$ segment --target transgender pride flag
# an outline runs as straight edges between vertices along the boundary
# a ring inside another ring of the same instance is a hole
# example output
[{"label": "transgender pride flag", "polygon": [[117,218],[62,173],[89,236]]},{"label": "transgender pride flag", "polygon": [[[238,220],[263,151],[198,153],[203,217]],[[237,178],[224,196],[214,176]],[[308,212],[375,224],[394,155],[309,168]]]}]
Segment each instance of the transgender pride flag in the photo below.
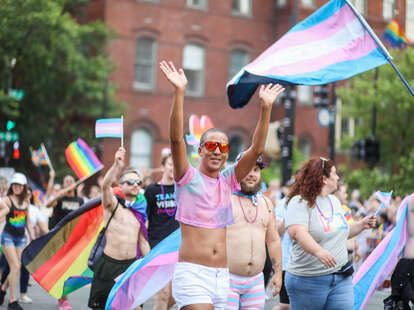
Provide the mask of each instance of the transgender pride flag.
[{"label": "transgender pride flag", "polygon": [[134,309],[149,299],[171,281],[173,276],[175,265],[178,260],[178,252],[181,242],[181,236],[180,229],[176,230],[156,246],[143,258],[133,263],[117,281],[111,290],[106,303],[105,310],[123,310]]},{"label": "transgender pride flag", "polygon": [[325,84],[349,78],[355,75],[379,66],[392,59],[390,55],[363,18],[347,0],[332,0],[303,21],[299,23],[252,62],[244,67],[227,83],[227,92],[230,106],[234,108],[242,108],[249,101],[259,84],[274,83],[313,85]]},{"label": "transgender pride flag", "polygon": [[96,125],[95,130],[96,138],[112,137],[115,138],[123,138],[123,118],[110,118],[106,119],[100,119],[96,121]]}]

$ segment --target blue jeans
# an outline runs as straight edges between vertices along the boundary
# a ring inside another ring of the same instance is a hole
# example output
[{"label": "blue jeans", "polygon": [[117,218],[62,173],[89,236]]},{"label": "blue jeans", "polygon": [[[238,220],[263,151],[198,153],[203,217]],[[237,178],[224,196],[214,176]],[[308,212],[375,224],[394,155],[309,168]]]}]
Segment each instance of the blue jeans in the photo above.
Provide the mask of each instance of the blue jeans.
[{"label": "blue jeans", "polygon": [[354,301],[352,281],[352,277],[335,274],[307,277],[299,276],[286,272],[285,277],[285,282],[290,301],[291,309],[294,310],[354,310]]}]

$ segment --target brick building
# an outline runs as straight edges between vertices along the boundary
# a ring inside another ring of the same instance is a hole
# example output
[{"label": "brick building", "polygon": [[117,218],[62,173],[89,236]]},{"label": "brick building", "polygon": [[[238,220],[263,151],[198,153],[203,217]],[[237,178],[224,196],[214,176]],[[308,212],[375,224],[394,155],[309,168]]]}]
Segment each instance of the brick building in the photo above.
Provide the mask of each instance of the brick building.
[{"label": "brick building", "polygon": [[[232,110],[227,103],[225,84],[242,66],[255,58],[289,29],[295,21],[300,21],[326,2],[326,0],[92,0],[88,10],[88,20],[101,19],[119,35],[111,44],[109,52],[117,68],[110,79],[117,84],[117,98],[128,104],[129,109],[125,117],[125,144],[131,165],[153,167],[159,166],[161,150],[169,145],[168,136],[168,125],[169,111],[172,100],[172,89],[162,76],[158,68],[159,60],[170,60],[185,69],[189,81],[185,103],[185,122],[193,114],[210,116],[215,126],[220,127],[228,133],[233,151],[230,158],[249,144],[259,113],[257,95],[244,110]],[[317,109],[313,107],[313,91],[311,87],[300,86],[297,90],[295,133],[301,151],[306,155],[329,155],[328,129],[320,126],[317,120]],[[408,6],[414,11],[414,0],[353,0],[354,4],[364,15],[377,34],[381,35],[390,19],[395,15],[402,25],[414,31],[414,21],[406,12]],[[112,162],[113,153],[119,145],[118,141],[105,138],[103,162],[108,165]],[[336,138],[340,140],[341,130],[353,130],[352,121],[343,122],[338,114]],[[272,120],[278,120],[284,117],[284,112],[280,105],[274,108]]]}]

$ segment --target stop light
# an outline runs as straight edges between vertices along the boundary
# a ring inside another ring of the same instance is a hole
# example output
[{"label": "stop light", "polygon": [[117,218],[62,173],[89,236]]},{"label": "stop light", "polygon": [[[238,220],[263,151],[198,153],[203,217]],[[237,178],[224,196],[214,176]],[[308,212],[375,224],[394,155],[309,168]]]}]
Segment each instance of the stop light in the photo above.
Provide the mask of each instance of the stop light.
[{"label": "stop light", "polygon": [[17,140],[15,143],[14,141],[13,148],[13,159],[18,159],[20,158],[19,143]]},{"label": "stop light", "polygon": [[374,137],[370,137],[372,138],[367,138],[359,140],[355,142],[354,143],[352,149],[352,156],[354,159],[364,161],[370,163],[376,163],[379,161],[380,157],[380,142]]},{"label": "stop light", "polygon": [[6,124],[6,127],[7,131],[11,131],[16,125],[16,123],[14,121],[8,120]]},{"label": "stop light", "polygon": [[324,107],[328,105],[329,101],[328,99],[329,87],[328,85],[318,85],[320,86],[315,86],[313,90],[314,98],[313,102],[315,107]]}]

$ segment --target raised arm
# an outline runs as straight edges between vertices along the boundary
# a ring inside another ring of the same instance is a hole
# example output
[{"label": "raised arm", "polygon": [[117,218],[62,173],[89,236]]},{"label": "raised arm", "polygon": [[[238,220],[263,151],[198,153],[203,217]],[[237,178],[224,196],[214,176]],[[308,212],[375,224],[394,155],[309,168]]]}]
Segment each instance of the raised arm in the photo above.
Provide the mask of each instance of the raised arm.
[{"label": "raised arm", "polygon": [[162,61],[160,64],[160,68],[169,82],[173,85],[175,91],[174,94],[173,104],[170,112],[169,129],[169,133],[174,170],[174,178],[177,182],[183,177],[187,170],[189,164],[187,159],[187,155],[183,129],[184,120],[183,119],[183,106],[186,87],[187,83],[187,79],[182,68],[177,71],[173,63],[171,62]]},{"label": "raised arm", "polygon": [[126,152],[124,148],[120,147],[116,153],[115,152],[115,157],[113,165],[110,168],[105,175],[102,185],[102,204],[105,209],[113,210],[116,204],[116,199],[113,194],[112,189],[112,185],[116,180],[120,174],[124,165],[125,153]]},{"label": "raised arm", "polygon": [[68,187],[61,190],[58,193],[53,199],[47,202],[46,206],[47,208],[54,207],[57,205],[57,201],[61,198],[65,196],[67,193],[75,189],[76,187],[79,183],[77,182],[75,183],[74,183]]},{"label": "raised arm", "polygon": [[48,200],[52,193],[54,184],[55,174],[55,170],[51,167],[50,166],[49,174],[49,178],[47,187],[46,196],[45,194],[46,201]]},{"label": "raised arm", "polygon": [[236,177],[239,182],[245,177],[254,166],[258,157],[263,153],[267,135],[271,113],[272,106],[277,98],[284,90],[284,88],[278,84],[275,85],[271,84],[260,86],[259,95],[261,108],[258,122],[255,129],[253,137],[252,144],[236,165],[235,172]]},{"label": "raised arm", "polygon": [[11,206],[11,202],[9,197],[7,197],[7,203],[6,201],[6,197],[2,198],[4,199],[0,199],[0,221],[2,221],[4,220],[6,215],[9,213]]},{"label": "raised arm", "polygon": [[374,214],[372,215],[366,216],[362,219],[349,225],[349,230],[348,239],[350,239],[354,237],[363,231],[363,230],[368,229],[374,228],[376,223],[376,215]]},{"label": "raised arm", "polygon": [[270,258],[272,262],[274,273],[270,284],[273,291],[273,296],[276,296],[280,291],[282,284],[282,250],[280,237],[276,228],[276,222],[275,217],[273,211],[270,214],[270,219],[266,235],[266,242]]}]

